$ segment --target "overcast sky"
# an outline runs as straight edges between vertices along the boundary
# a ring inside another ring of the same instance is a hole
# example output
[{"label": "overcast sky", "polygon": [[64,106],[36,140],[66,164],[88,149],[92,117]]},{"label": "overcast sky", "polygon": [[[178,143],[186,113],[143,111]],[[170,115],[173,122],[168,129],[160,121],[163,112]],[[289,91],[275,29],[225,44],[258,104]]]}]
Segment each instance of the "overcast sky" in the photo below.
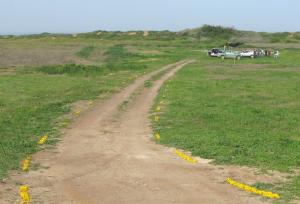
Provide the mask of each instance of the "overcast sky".
[{"label": "overcast sky", "polygon": [[300,0],[192,0],[0,0],[0,34],[7,34],[39,33],[44,32],[59,32],[70,33],[100,30],[172,30],[174,31],[189,28],[199,27],[206,24],[229,26],[244,30],[267,31],[300,31]]}]

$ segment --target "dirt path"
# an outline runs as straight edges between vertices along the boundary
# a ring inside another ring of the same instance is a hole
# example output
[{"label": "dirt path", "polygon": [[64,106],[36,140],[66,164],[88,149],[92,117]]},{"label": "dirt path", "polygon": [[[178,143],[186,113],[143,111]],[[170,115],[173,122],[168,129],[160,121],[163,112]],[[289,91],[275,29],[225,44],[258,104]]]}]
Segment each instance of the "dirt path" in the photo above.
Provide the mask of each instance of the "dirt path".
[{"label": "dirt path", "polygon": [[[12,180],[28,184],[31,188],[30,192],[34,203],[51,203],[69,204],[73,203],[96,204],[102,203],[107,204],[137,204],[192,203],[217,204],[227,203],[234,204],[250,204],[262,203],[258,197],[251,197],[248,193],[242,192],[224,183],[224,175],[217,175],[217,171],[208,164],[201,163],[193,165],[179,158],[174,154],[174,150],[155,144],[149,137],[152,133],[150,127],[149,110],[161,84],[190,61],[182,61],[164,68],[174,67],[149,88],[144,88],[131,101],[125,111],[120,111],[118,107],[139,87],[143,86],[144,81],[151,75],[144,76],[122,91],[116,94],[109,99],[95,106],[92,110],[87,112],[83,115],[65,131],[62,140],[55,149],[41,152],[34,156],[34,160],[46,167],[36,171],[31,171],[27,174],[17,175],[12,176]],[[2,199],[3,203],[12,203],[15,195]]]}]

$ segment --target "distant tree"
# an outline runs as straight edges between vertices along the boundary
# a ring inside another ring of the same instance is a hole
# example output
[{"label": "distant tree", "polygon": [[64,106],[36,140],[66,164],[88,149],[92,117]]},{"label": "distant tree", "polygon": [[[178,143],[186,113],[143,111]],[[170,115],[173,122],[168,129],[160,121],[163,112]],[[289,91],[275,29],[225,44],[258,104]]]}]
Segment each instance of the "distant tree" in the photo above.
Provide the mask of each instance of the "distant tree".
[{"label": "distant tree", "polygon": [[204,37],[213,38],[217,38],[228,39],[235,35],[236,34],[236,30],[234,28],[230,27],[214,26],[208,25],[204,25],[200,30],[199,35],[203,36]]}]

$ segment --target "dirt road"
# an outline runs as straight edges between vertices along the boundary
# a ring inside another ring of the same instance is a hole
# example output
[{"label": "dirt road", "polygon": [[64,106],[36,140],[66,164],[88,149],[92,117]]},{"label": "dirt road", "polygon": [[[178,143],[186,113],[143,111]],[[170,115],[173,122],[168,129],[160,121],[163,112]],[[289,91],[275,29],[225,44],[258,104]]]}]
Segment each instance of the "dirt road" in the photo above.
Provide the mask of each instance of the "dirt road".
[{"label": "dirt road", "polygon": [[[177,203],[197,204],[201,203],[208,204],[251,204],[262,203],[258,197],[251,196],[224,183],[225,175],[218,175],[218,170],[210,165],[203,162],[193,165],[183,160],[174,154],[174,150],[154,143],[151,139],[152,132],[149,126],[149,110],[160,86],[166,80],[191,61],[182,61],[167,67],[172,68],[162,78],[158,80],[149,88],[143,88],[144,81],[152,75],[150,74],[140,78],[133,84],[109,99],[98,104],[91,110],[85,113],[65,131],[62,140],[55,149],[41,152],[34,156],[34,161],[45,167],[37,171],[31,171],[27,174],[15,175],[12,179],[29,185],[33,203],[62,204],[80,203],[87,204],[154,204]],[[120,111],[119,106],[133,94],[139,87],[143,87],[137,95],[133,98],[124,111]],[[10,203],[15,202],[16,194],[11,193],[11,197],[6,196],[1,203]]]}]

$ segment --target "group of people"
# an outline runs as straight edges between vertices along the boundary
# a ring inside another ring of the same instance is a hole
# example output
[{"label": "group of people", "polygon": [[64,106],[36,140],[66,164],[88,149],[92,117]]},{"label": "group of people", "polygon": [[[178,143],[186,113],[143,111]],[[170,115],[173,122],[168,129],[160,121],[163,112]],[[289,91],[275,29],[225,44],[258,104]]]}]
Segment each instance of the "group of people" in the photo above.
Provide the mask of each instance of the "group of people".
[{"label": "group of people", "polygon": [[264,50],[264,55],[270,57],[272,56],[277,59],[278,58],[279,58],[280,53],[277,49],[277,51],[268,50]]}]

